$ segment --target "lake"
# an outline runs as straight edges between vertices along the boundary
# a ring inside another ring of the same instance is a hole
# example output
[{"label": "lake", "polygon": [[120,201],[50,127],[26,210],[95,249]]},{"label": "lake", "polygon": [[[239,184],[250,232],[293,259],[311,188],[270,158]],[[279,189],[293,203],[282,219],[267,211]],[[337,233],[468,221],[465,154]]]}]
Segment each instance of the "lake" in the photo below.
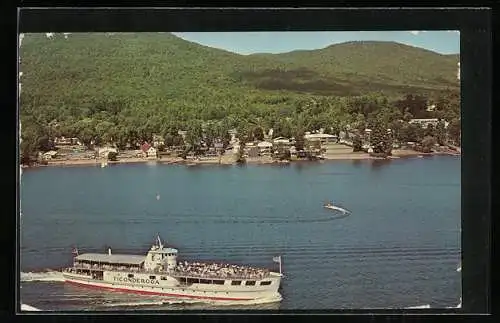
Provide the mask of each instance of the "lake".
[{"label": "lake", "polygon": [[[220,260],[233,263],[256,265],[278,270],[271,257],[282,255],[284,278],[280,292],[284,298],[281,303],[247,307],[258,309],[307,309],[396,308],[426,305],[441,308],[458,305],[461,294],[461,274],[455,270],[460,260],[461,191],[460,186],[461,167],[459,156],[433,156],[385,161],[336,161],[285,165],[209,166],[191,167],[150,163],[96,167],[51,167],[28,169],[23,172],[21,191],[21,301],[46,310],[198,309],[215,307],[197,303],[162,302],[157,299],[89,290],[65,285],[44,271],[69,265],[72,261],[72,247],[77,246],[81,252],[106,252],[110,246],[114,253],[130,253],[145,254],[159,233],[166,244],[179,248],[179,259]],[[340,217],[334,212],[321,207],[325,201],[331,201],[353,212],[347,217]]]}]

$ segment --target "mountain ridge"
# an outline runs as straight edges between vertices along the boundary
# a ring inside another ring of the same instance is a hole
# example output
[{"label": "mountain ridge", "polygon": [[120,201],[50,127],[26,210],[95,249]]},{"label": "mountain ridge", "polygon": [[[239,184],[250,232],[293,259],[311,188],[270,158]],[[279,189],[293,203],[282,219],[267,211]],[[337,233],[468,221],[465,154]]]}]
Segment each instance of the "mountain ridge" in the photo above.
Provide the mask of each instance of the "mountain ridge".
[{"label": "mountain ridge", "polygon": [[459,83],[456,79],[456,61],[454,57],[394,42],[349,42],[331,45],[321,49],[302,52],[244,55],[191,42],[169,33],[136,33],[118,34],[92,33],[88,34],[72,34],[66,39],[56,34],[53,39],[47,39],[44,34],[27,34],[20,49],[23,90],[21,103],[29,110],[37,106],[72,105],[86,104],[94,97],[106,102],[110,98],[123,98],[133,102],[154,101],[156,105],[174,104],[183,105],[193,102],[201,102],[215,100],[248,101],[248,96],[272,97],[277,96],[347,96],[360,95],[372,92],[383,92],[390,96],[400,96],[410,92],[427,94],[447,90],[459,91]]}]

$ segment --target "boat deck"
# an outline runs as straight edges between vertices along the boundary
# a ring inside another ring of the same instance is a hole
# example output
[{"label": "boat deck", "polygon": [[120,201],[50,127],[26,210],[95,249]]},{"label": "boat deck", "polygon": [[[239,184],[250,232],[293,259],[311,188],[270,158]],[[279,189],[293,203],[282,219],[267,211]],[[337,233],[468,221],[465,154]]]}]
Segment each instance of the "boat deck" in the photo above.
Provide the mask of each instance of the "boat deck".
[{"label": "boat deck", "polygon": [[257,280],[270,277],[270,271],[266,269],[244,266],[224,264],[191,263],[185,262],[181,262],[172,270],[147,270],[143,268],[128,268],[124,266],[98,265],[100,264],[91,265],[81,264],[75,265],[72,269],[100,270],[131,273],[140,273],[160,275],[167,275],[178,278],[218,279],[245,280],[250,279]]}]

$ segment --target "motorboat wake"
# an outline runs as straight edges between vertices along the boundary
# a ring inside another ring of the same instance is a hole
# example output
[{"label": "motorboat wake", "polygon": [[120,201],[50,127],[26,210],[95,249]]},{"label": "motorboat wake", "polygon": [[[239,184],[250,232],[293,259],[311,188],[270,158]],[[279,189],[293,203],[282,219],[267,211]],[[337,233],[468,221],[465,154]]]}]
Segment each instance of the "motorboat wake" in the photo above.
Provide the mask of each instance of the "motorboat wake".
[{"label": "motorboat wake", "polygon": [[21,304],[21,311],[41,311],[41,310],[32,306],[25,304]]}]

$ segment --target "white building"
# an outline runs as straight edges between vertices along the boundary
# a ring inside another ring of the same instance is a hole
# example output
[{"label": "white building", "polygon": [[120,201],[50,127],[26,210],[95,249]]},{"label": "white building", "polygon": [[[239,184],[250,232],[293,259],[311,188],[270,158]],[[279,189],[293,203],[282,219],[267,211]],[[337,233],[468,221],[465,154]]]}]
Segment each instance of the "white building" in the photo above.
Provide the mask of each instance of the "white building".
[{"label": "white building", "polygon": [[45,153],[42,156],[43,159],[46,160],[50,160],[56,157],[58,153],[56,152],[58,151],[49,151]]},{"label": "white building", "polygon": [[157,156],[157,149],[155,147],[151,146],[147,151],[147,157],[150,158],[156,158]]},{"label": "white building", "polygon": [[422,128],[427,128],[431,123],[434,127],[438,124],[439,120],[436,118],[432,118],[430,119],[412,119],[408,122],[411,124],[418,124],[422,126]]},{"label": "white building", "polygon": [[321,133],[317,133],[315,134],[306,134],[304,137],[304,139],[311,141],[319,141],[323,143],[336,141],[338,137],[335,135]]},{"label": "white building", "polygon": [[153,137],[153,146],[157,148],[164,145],[165,144],[164,140],[161,136],[154,134]]}]

